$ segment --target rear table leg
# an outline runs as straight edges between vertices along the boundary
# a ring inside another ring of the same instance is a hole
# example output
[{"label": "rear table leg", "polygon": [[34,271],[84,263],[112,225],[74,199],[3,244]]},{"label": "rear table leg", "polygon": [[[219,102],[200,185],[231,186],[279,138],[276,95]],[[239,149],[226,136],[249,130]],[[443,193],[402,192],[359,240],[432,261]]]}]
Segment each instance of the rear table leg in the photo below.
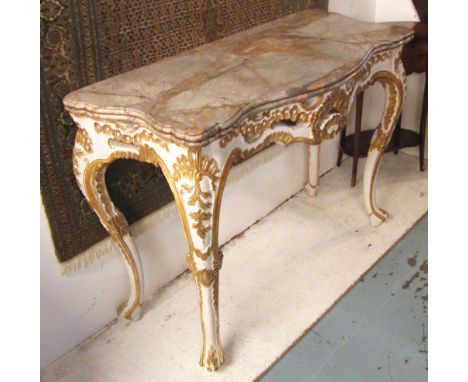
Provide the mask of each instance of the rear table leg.
[{"label": "rear table leg", "polygon": [[363,186],[365,206],[372,226],[378,226],[388,218],[388,213],[377,206],[376,201],[375,190],[378,168],[382,157],[390,141],[397,119],[400,114],[404,95],[404,82],[394,74],[387,71],[381,71],[374,74],[371,79],[371,83],[379,82],[384,88],[387,94],[385,109],[381,121],[375,131],[370,146],[364,172],[364,179]]},{"label": "rear table leg", "polygon": [[316,144],[318,145],[313,145],[309,146],[309,177],[308,181],[305,186],[310,196],[316,196],[318,190],[320,171],[320,144]]}]

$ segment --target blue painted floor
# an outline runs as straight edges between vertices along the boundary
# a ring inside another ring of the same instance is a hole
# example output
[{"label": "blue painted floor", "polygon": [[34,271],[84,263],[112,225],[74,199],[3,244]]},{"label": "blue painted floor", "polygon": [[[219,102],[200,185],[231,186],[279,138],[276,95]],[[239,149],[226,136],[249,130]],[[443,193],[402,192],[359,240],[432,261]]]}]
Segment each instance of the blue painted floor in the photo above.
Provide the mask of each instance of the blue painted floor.
[{"label": "blue painted floor", "polygon": [[301,341],[274,366],[261,382],[291,381],[324,382],[376,382],[385,381],[414,382],[427,381],[427,316],[428,296],[427,263],[428,217],[426,216],[364,277]]}]

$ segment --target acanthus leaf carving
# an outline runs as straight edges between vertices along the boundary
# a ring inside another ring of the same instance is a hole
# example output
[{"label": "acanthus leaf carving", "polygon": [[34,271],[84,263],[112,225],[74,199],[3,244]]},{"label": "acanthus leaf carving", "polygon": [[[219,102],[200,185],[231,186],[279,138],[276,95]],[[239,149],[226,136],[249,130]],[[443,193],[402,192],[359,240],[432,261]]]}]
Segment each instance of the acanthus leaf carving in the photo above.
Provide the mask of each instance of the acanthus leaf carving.
[{"label": "acanthus leaf carving", "polygon": [[110,123],[101,123],[95,122],[94,127],[96,132],[111,136],[117,141],[126,144],[131,144],[139,146],[146,142],[156,143],[158,145],[166,151],[169,151],[168,143],[160,138],[154,133],[150,131],[144,126],[133,126],[127,129],[123,124],[116,122],[111,122],[117,127],[113,127]]},{"label": "acanthus leaf carving", "polygon": [[217,357],[216,356],[214,347],[211,345],[208,351],[207,360],[207,368],[209,371],[213,371],[217,370],[219,366]]},{"label": "acanthus leaf carving", "polygon": [[[173,177],[175,182],[183,181],[188,182],[181,185],[182,192],[188,194],[188,205],[197,207],[197,211],[188,214],[194,221],[192,226],[196,231],[200,238],[204,239],[211,226],[212,210],[211,212],[213,202],[211,199],[212,195],[216,190],[220,175],[220,171],[215,160],[210,158],[202,153],[200,149],[189,149],[186,155],[179,156],[173,166]],[[209,180],[211,191],[204,191],[202,188],[203,180],[206,176]],[[206,220],[209,223],[205,224]]]}]

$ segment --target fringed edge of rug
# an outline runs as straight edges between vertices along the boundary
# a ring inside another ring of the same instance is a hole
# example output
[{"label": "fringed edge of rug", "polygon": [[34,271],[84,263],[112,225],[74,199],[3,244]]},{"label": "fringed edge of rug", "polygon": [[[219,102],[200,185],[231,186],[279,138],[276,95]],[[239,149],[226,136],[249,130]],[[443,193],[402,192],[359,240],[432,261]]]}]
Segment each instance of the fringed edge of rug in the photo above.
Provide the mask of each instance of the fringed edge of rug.
[{"label": "fringed edge of rug", "polygon": [[[86,268],[96,261],[113,254],[118,254],[118,248],[111,238],[107,237],[89,248],[80,254],[69,260],[60,264],[61,268],[61,274],[65,275],[77,272]],[[141,219],[130,226],[130,231],[133,237],[137,237],[151,229],[161,225],[168,220],[175,218],[178,214],[175,203],[173,201],[167,205]]]},{"label": "fringed edge of rug", "polygon": [[60,264],[61,270],[61,274],[65,275],[77,272],[88,267],[91,264],[100,259],[108,256],[118,251],[117,247],[114,243],[110,237],[109,237],[95,244],[83,252],[71,259]]},{"label": "fringed edge of rug", "polygon": [[[61,268],[61,275],[71,274],[83,270],[96,261],[113,254],[118,254],[118,248],[111,238],[107,237],[73,258],[60,264]],[[130,231],[133,237],[137,237],[146,232],[163,224],[167,221],[178,217],[179,214],[175,202],[172,202],[134,223],[130,227]],[[230,175],[227,180],[228,184],[239,180],[257,168],[264,164],[273,160],[280,155],[284,150],[282,146],[274,145],[244,162],[233,168]]]},{"label": "fringed edge of rug", "polygon": [[151,229],[161,225],[167,221],[171,219],[178,218],[179,214],[175,202],[171,202],[154,212],[150,214],[131,225],[130,230],[132,236],[137,237]]}]

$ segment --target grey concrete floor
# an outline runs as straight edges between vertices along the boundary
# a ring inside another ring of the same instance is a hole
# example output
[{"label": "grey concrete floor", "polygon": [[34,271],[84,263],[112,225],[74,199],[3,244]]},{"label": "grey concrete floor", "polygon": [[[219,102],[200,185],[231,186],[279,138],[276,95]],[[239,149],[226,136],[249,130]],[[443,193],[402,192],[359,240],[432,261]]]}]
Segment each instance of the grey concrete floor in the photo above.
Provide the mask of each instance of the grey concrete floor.
[{"label": "grey concrete floor", "polygon": [[428,219],[427,214],[362,280],[295,346],[267,373],[261,382],[292,381],[332,382],[378,382],[383,381],[418,382],[427,380],[427,330],[428,282],[427,277],[428,257]]}]

